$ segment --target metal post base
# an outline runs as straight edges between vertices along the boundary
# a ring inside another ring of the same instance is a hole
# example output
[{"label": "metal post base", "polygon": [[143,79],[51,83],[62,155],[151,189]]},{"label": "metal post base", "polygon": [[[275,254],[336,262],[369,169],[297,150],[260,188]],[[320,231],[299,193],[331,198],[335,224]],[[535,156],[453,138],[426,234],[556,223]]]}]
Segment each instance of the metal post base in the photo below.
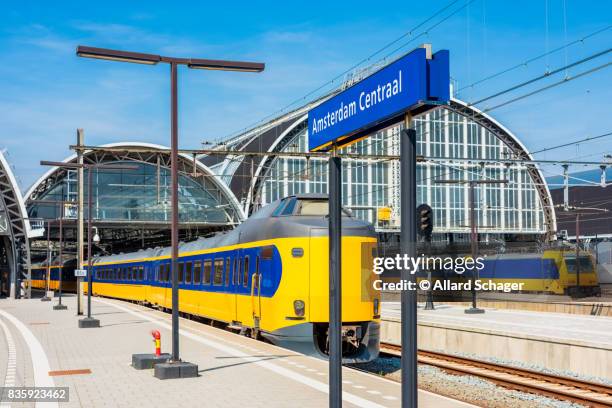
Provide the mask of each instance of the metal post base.
[{"label": "metal post base", "polygon": [[425,305],[424,310],[435,310],[434,302],[433,299],[433,295],[431,291],[428,291]]},{"label": "metal post base", "polygon": [[472,308],[465,309],[464,312],[466,314],[484,314],[485,312],[485,310],[483,309],[471,307]]},{"label": "metal post base", "polygon": [[154,367],[154,377],[155,377],[161,380],[169,379],[188,378],[198,377],[198,367],[196,364],[180,361],[171,362],[156,364]]},{"label": "metal post base", "polygon": [[156,365],[162,363],[166,363],[171,359],[171,355],[167,353],[163,353],[158,356],[154,354],[132,354],[132,367],[138,370],[151,369]]},{"label": "metal post base", "polygon": [[53,310],[67,310],[67,306],[63,304],[57,304],[53,306]]},{"label": "metal post base", "polygon": [[96,328],[100,327],[100,322],[98,319],[85,317],[87,318],[80,319],[78,322],[78,327],[81,328]]}]

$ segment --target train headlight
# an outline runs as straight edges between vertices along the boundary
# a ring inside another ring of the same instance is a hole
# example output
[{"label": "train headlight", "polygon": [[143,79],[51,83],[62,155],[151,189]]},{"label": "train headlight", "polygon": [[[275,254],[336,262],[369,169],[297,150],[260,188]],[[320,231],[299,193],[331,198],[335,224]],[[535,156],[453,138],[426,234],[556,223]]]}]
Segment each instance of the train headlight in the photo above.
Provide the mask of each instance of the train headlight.
[{"label": "train headlight", "polygon": [[296,316],[303,317],[305,313],[305,305],[304,301],[300,300],[295,300],[293,303],[294,309]]},{"label": "train headlight", "polygon": [[379,303],[380,303],[378,298],[375,298],[373,301],[373,314],[376,316],[380,315],[379,314]]}]

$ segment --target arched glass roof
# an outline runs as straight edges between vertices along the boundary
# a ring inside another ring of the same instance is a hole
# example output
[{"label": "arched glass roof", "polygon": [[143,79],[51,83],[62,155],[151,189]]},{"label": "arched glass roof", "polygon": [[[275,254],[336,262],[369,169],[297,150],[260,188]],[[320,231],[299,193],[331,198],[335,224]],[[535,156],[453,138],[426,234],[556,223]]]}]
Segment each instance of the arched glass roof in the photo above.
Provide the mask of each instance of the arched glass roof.
[{"label": "arched glass roof", "polygon": [[[124,143],[120,145],[107,145],[115,148],[121,145],[127,149],[123,152],[87,152],[84,159],[86,163],[102,165],[106,163],[121,164],[128,164],[135,169],[105,169],[101,166],[92,169],[92,216],[97,222],[147,224],[165,224],[171,221],[171,199],[169,160],[168,153],[136,153],[130,151],[130,147],[151,147],[156,145],[144,144]],[[197,161],[196,164],[186,156],[180,156],[179,171],[179,222],[203,225],[229,225],[237,223],[243,218],[242,212],[235,198],[229,189],[215,177],[207,167]],[[62,201],[74,202],[78,200],[76,170],[53,168],[37,181],[26,194],[28,212],[31,218],[56,219],[62,210],[65,218],[76,218],[76,205],[66,205],[62,208],[58,203]],[[84,208],[86,218],[88,194],[87,183],[89,169],[85,169]],[[76,161],[76,156],[66,158],[65,162]],[[155,146],[162,150],[167,150],[161,146]]]}]

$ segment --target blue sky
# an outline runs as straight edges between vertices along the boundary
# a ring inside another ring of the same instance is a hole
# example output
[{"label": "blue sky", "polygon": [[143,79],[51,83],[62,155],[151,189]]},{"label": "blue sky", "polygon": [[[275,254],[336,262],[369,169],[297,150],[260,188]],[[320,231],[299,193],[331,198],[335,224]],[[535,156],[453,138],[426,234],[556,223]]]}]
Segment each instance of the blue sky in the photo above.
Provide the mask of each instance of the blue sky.
[{"label": "blue sky", "polygon": [[[75,49],[78,44],[179,56],[264,61],[267,69],[262,75],[181,69],[179,76],[180,146],[197,149],[202,141],[222,138],[267,116],[323,84],[422,22],[449,2],[317,2],[217,3],[210,5],[203,2],[131,2],[110,0],[103,2],[51,2],[36,1],[4,3],[0,35],[0,148],[6,148],[23,190],[43,173],[39,160],[59,160],[70,154],[68,147],[75,139],[76,127],[84,128],[88,145],[130,140],[167,144],[169,139],[169,69],[166,65],[148,66],[76,58]],[[460,88],[523,61],[608,26],[612,20],[612,3],[552,0],[501,2],[488,0],[458,1],[443,13],[370,61],[375,61],[404,44],[397,52],[406,52],[424,42],[432,42],[434,49],[446,48],[451,51],[451,74]],[[531,150],[611,131],[612,70],[608,68],[491,112],[493,116],[517,134]],[[459,97],[470,102],[566,64],[608,48],[612,42],[612,28],[579,44],[462,92]],[[603,153],[612,153],[612,137],[537,156],[545,159],[574,158],[599,161]],[[564,78],[564,73],[479,107],[484,108]],[[570,76],[610,61],[610,54],[569,70]],[[410,43],[410,39],[461,7],[459,12]],[[552,167],[546,175],[560,172]]]}]

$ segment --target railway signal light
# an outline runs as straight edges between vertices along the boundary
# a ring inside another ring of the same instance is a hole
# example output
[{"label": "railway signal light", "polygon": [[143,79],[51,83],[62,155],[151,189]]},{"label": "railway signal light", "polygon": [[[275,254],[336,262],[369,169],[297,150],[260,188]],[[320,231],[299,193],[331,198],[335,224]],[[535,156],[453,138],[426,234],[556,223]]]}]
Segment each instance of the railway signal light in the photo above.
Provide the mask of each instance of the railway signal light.
[{"label": "railway signal light", "polygon": [[420,236],[425,237],[431,237],[433,229],[433,213],[432,209],[429,205],[425,204],[421,204],[416,208],[417,216],[417,232]]}]

